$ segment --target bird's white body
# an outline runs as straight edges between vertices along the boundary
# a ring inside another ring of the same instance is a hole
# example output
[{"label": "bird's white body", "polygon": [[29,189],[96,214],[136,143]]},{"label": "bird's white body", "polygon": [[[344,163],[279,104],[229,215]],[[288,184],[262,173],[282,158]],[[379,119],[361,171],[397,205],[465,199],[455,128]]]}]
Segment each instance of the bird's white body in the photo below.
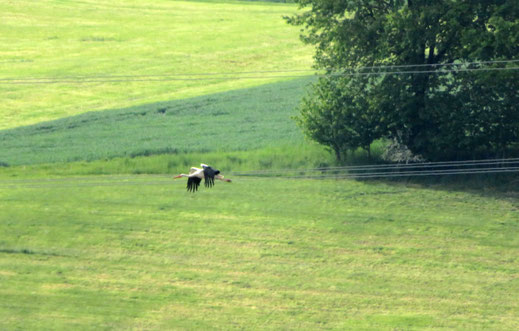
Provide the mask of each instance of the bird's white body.
[{"label": "bird's white body", "polygon": [[[175,178],[186,177],[197,177],[201,179],[204,179],[204,167],[207,167],[207,165],[203,164],[201,164],[202,169],[194,167],[191,167],[189,174],[181,174],[175,177]],[[224,180],[224,176],[220,175],[216,175],[215,178],[220,180]]]},{"label": "bird's white body", "polygon": [[204,177],[204,172],[202,167],[202,169],[194,167],[193,166],[190,170],[188,175],[183,175],[183,177],[197,177],[203,179]]},{"label": "bird's white body", "polygon": [[[186,177],[189,178],[196,177],[202,179],[204,179],[204,167],[208,167],[208,166],[204,164],[200,164],[202,168],[191,167],[189,174],[181,174],[177,176],[173,177],[176,178]],[[227,182],[231,182],[231,180],[229,179],[225,179],[224,176],[218,174],[213,178],[223,181]]]}]

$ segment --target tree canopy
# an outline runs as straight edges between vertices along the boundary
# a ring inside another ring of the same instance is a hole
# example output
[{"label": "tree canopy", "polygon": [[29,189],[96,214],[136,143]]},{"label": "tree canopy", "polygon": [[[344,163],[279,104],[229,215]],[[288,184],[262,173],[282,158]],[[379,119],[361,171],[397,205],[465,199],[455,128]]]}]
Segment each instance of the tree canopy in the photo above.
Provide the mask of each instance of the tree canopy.
[{"label": "tree canopy", "polygon": [[[454,159],[482,156],[503,155],[507,149],[519,140],[519,71],[514,69],[519,63],[510,62],[519,56],[519,1],[457,0],[297,0],[303,11],[287,19],[288,23],[303,26],[301,37],[305,42],[316,46],[315,67],[330,73],[345,73],[321,79],[314,87],[313,97],[318,101],[311,102],[308,98],[302,103],[300,121],[307,133],[316,128],[316,119],[308,115],[313,111],[325,111],[333,101],[326,99],[335,98],[343,111],[334,114],[356,113],[362,118],[369,118],[378,123],[362,124],[363,129],[378,131],[370,135],[358,132],[359,122],[348,123],[343,116],[321,116],[336,127],[355,128],[357,135],[373,137],[385,136],[396,139],[415,153],[431,160]],[[361,102],[337,97],[352,93],[364,95],[368,100]],[[350,137],[341,137],[353,143],[339,143],[350,148],[356,144]],[[377,67],[377,72],[366,72],[364,67]],[[343,91],[334,91],[339,85]]]}]

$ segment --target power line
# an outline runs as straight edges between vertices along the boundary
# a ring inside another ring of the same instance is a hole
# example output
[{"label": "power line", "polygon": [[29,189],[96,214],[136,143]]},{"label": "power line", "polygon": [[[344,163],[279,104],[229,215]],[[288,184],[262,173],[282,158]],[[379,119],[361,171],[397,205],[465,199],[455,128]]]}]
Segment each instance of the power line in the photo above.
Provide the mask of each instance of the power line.
[{"label": "power line", "polygon": [[[431,171],[412,171],[391,173],[383,172],[363,173],[343,174],[335,176],[333,175],[327,175],[323,178],[378,178],[404,177],[425,176],[456,175],[479,174],[490,174],[508,172],[519,172],[519,166],[517,167],[508,167],[504,168],[500,167],[490,168],[456,169],[439,170]],[[310,176],[311,178],[315,178],[314,176]]]},{"label": "power line", "polygon": [[[253,175],[255,174],[246,175],[242,174],[236,176],[241,176],[249,178],[266,179],[320,179],[318,180],[332,179],[336,180],[341,179],[376,179],[403,177],[416,177],[458,175],[498,174],[519,172],[519,167],[508,167],[506,168],[465,169],[459,170],[428,171],[414,172],[390,173],[343,174],[329,175],[297,175],[293,176],[287,175]],[[185,183],[183,182],[174,182],[173,179],[169,180],[139,181],[140,180],[99,182],[94,179],[91,181],[76,182],[67,180],[51,182],[45,181],[23,182],[17,183],[13,181],[6,183],[0,183],[0,188],[6,188],[10,189],[17,188],[40,188],[51,187],[58,188],[77,187],[132,186],[172,185],[176,183]]]},{"label": "power line", "polygon": [[[288,78],[300,78],[306,75],[262,75],[266,73],[276,73],[315,72],[315,70],[272,70],[270,71],[259,71],[220,73],[201,73],[179,74],[143,75],[105,75],[83,76],[41,77],[11,78],[0,78],[0,84],[9,85],[31,84],[88,83],[107,83],[130,82],[149,82],[180,81],[223,80]],[[328,73],[317,73],[313,76],[320,77],[347,76],[370,76],[416,74],[440,74],[457,72],[490,71],[519,70],[519,66],[507,67],[502,67],[470,68],[422,70],[398,71],[390,70],[370,72],[364,72],[360,70],[370,70],[399,68],[442,67],[463,66],[497,64],[503,64],[519,62],[519,60],[503,60],[501,61],[490,61],[459,63],[431,64],[384,66],[361,67],[357,68],[345,69],[340,72],[329,71]],[[254,76],[240,76],[252,74]]]},{"label": "power line", "polygon": [[246,174],[234,175],[237,176],[264,178],[302,179],[358,179],[381,178],[406,177],[429,176],[460,175],[483,174],[489,174],[508,173],[519,172],[519,167],[505,167],[507,168],[498,167],[494,168],[482,168],[462,169],[454,170],[450,169],[446,170],[426,171],[398,172],[382,172],[360,173],[333,174],[313,175],[286,175],[280,174],[276,175],[254,174]]},{"label": "power line", "polygon": [[354,171],[377,170],[403,170],[415,168],[448,167],[464,167],[490,165],[501,165],[519,163],[519,158],[503,158],[499,159],[483,159],[477,160],[455,161],[426,162],[405,164],[390,164],[370,165],[348,166],[328,167],[324,167],[301,169],[275,169],[259,170],[248,172],[234,172],[233,175],[245,175],[253,173],[256,174],[281,173],[286,172],[316,172],[339,171]]},{"label": "power line", "polygon": [[[25,81],[0,81],[0,85],[24,85],[69,84],[105,83],[116,83],[139,82],[157,82],[180,81],[196,81],[219,80],[267,79],[284,78],[298,78],[307,77],[309,76],[297,75],[276,75],[274,76],[237,76],[233,77],[229,76],[200,78],[172,78],[140,79],[114,79],[100,80],[96,79],[74,80]],[[493,71],[519,70],[519,65],[518,67],[498,68],[481,68],[449,70],[435,70],[413,71],[362,73],[321,74],[314,75],[314,77],[330,77],[335,76],[339,77],[354,76],[376,76],[393,75],[416,74],[424,74],[428,73],[433,74],[441,74],[459,72]]]},{"label": "power line", "polygon": [[[271,170],[265,171],[231,172],[229,176],[262,178],[302,179],[359,179],[431,176],[462,175],[497,174],[519,172],[519,159],[496,159],[492,160],[437,162],[433,164],[420,164],[410,165],[401,169],[384,168],[373,166],[315,168],[311,169]],[[170,175],[148,175],[142,179],[137,176],[108,176],[61,178],[46,179],[0,180],[0,188],[31,188],[54,187],[130,186],[141,185],[169,185],[182,182],[174,182]],[[455,169],[419,169],[412,166],[437,166],[463,166],[468,168]],[[329,173],[338,169],[342,171],[358,171],[360,167],[364,172],[351,172]],[[316,171],[321,171],[323,173],[311,174]],[[469,162],[475,162],[476,166]],[[451,165],[455,162],[458,164]]]},{"label": "power line", "polygon": [[171,185],[174,183],[171,181],[167,181],[163,180],[161,181],[136,181],[106,182],[93,181],[91,182],[79,182],[77,183],[64,181],[60,182],[49,182],[17,183],[0,183],[0,188],[40,188],[51,187],[56,188],[79,187],[84,187],[125,186],[140,186],[163,185]]},{"label": "power line", "polygon": [[[128,75],[92,75],[88,76],[84,75],[76,75],[53,77],[34,77],[12,78],[0,78],[0,81],[21,80],[42,80],[46,79],[50,80],[57,79],[77,79],[100,78],[132,78],[155,77],[209,76],[252,74],[277,73],[296,72],[315,72],[317,69],[288,69],[284,70],[275,70],[253,71],[231,72],[216,72],[194,73],[152,74]],[[383,68],[403,68],[426,67],[460,66],[465,65],[480,65],[497,64],[518,63],[519,59],[512,60],[498,60],[486,61],[464,62],[439,63],[435,64],[418,64],[396,65],[362,66],[362,67],[337,69],[331,68],[324,69],[322,70],[330,72],[347,71],[372,70]]]},{"label": "power line", "polygon": [[453,175],[482,174],[513,172],[519,172],[519,158],[509,158],[505,159],[490,159],[459,161],[427,162],[407,164],[392,164],[351,166],[333,167],[326,167],[307,169],[262,170],[247,172],[235,172],[230,174],[236,176],[267,177],[294,178],[314,178],[318,179],[331,178],[380,178],[403,177],[426,176]]},{"label": "power line", "polygon": [[47,80],[70,79],[72,80],[105,78],[144,78],[177,77],[207,76],[235,75],[248,74],[282,73],[293,72],[315,72],[315,69],[294,69],[292,70],[281,70],[259,71],[237,72],[223,72],[219,73],[215,72],[203,73],[183,73],[161,74],[152,74],[130,75],[82,75],[51,77],[38,77],[8,78],[0,78],[0,81],[4,81],[41,80]]},{"label": "power line", "polygon": [[[452,66],[475,65],[480,65],[485,64],[483,65],[494,64],[502,64],[515,63],[519,62],[519,59],[513,59],[511,60],[495,60],[485,61],[463,62],[440,63],[434,64],[416,64],[394,65],[387,65],[371,66],[367,66],[355,68],[351,68],[348,70],[366,70],[370,69],[370,70],[382,68],[403,68],[426,67],[433,67]],[[329,69],[328,70],[337,71],[339,70]]]}]

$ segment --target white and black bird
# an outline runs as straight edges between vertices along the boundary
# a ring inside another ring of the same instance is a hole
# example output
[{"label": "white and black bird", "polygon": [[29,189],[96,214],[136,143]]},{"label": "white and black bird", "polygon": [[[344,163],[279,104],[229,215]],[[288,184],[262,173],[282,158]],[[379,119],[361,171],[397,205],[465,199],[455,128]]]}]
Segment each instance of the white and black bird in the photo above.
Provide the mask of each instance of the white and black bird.
[{"label": "white and black bird", "polygon": [[180,174],[174,177],[175,179],[183,177],[188,177],[187,186],[187,190],[195,193],[198,189],[203,178],[204,179],[206,187],[212,187],[214,184],[214,180],[217,179],[226,182],[231,182],[231,179],[225,179],[224,176],[220,175],[220,171],[209,166],[205,164],[201,164],[202,169],[193,167],[190,170],[189,174]]}]

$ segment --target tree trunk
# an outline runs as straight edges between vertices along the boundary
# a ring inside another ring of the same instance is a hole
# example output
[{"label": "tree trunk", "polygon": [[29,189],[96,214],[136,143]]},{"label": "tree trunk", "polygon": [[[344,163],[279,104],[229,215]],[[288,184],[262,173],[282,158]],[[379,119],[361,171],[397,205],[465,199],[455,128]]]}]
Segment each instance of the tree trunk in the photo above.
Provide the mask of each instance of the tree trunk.
[{"label": "tree trunk", "polygon": [[334,149],[335,155],[338,162],[341,162],[342,161],[342,157],[341,152],[339,148],[335,146]]}]

